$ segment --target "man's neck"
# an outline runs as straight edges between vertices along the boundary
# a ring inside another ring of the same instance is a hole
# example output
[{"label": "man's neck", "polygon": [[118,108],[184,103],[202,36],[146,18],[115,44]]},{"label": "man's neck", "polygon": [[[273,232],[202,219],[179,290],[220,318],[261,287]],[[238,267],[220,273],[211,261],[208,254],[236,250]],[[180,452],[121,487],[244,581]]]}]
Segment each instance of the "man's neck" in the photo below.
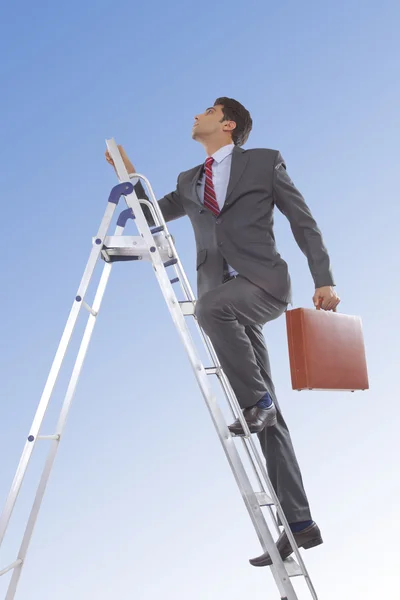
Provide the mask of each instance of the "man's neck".
[{"label": "man's neck", "polygon": [[225,146],[229,145],[233,143],[231,140],[222,140],[224,141],[218,140],[220,141],[209,141],[203,142],[203,146],[206,152],[208,157],[210,157],[211,156],[221,148]]}]

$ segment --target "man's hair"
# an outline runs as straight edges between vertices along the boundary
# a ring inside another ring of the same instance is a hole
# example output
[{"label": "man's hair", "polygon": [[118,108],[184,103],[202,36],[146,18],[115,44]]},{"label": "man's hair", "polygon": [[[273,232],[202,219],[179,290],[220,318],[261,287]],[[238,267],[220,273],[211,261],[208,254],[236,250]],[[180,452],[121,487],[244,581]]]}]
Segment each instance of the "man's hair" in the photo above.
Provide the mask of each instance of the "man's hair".
[{"label": "man's hair", "polygon": [[236,127],[232,132],[232,140],[235,145],[240,146],[246,143],[252,128],[252,119],[250,113],[244,106],[234,99],[225,97],[220,97],[214,102],[214,106],[222,104],[224,117],[222,121],[228,120],[236,122]]}]

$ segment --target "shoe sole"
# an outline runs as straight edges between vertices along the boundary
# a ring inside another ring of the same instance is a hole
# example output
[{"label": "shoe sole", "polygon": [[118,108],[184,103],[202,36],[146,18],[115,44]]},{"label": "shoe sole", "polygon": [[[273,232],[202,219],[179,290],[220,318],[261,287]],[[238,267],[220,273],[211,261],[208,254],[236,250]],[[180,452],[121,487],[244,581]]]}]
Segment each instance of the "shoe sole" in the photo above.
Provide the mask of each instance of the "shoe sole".
[{"label": "shoe sole", "polygon": [[277,426],[277,418],[276,414],[272,420],[271,418],[271,421],[266,423],[261,429],[254,430],[250,429],[250,432],[253,433],[259,433],[265,429],[267,427]]},{"label": "shoe sole", "polygon": [[[323,544],[323,540],[322,537],[318,537],[303,544],[297,547],[307,550],[317,546]],[[260,567],[267,566],[272,566],[272,562],[271,560],[262,562],[254,563],[250,561],[252,560],[249,561],[252,566]],[[281,556],[282,560],[286,560],[294,552],[290,552],[290,553],[283,557]]]},{"label": "shoe sole", "polygon": [[301,546],[303,549],[309,549],[319,545],[323,544],[323,540],[322,537],[318,537],[305,543]]},{"label": "shoe sole", "polygon": [[[250,434],[259,433],[262,431],[267,427],[272,427],[277,425],[277,417],[275,414],[275,416],[268,424],[268,422],[260,429],[254,430],[250,429]],[[239,430],[233,430],[228,427],[229,431],[233,434],[237,436],[244,436],[245,434],[242,428],[239,432]]]}]

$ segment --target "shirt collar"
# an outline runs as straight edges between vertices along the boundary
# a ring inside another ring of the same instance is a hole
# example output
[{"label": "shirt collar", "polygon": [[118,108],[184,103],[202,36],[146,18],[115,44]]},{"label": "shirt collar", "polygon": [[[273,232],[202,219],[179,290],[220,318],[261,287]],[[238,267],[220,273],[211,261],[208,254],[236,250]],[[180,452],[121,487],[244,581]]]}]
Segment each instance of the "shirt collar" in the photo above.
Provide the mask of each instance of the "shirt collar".
[{"label": "shirt collar", "polygon": [[225,158],[231,154],[235,145],[233,143],[231,144],[225,145],[215,152],[212,156],[213,157],[215,162],[218,163],[222,162]]}]

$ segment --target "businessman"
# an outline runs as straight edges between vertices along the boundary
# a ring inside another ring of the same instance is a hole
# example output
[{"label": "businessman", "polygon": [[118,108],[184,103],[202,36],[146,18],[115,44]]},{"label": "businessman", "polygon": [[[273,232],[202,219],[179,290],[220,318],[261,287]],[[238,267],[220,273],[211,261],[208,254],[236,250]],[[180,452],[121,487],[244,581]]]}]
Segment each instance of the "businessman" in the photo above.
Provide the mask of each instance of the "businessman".
[{"label": "businessman", "polygon": [[[281,257],[276,247],[273,229],[273,213],[275,205],[288,219],[297,244],[305,255],[315,284],[313,302],[326,310],[334,310],[340,301],[335,291],[329,257],[319,229],[306,203],[287,173],[285,162],[278,151],[269,149],[243,149],[252,128],[252,118],[244,106],[234,99],[223,97],[193,119],[192,138],[203,145],[206,155],[205,162],[179,175],[175,191],[158,201],[166,222],[188,215],[193,227],[197,249],[197,273],[198,295],[196,314],[199,323],[210,338],[223,368],[237,397],[250,431],[258,435],[270,478],[299,547],[310,548],[323,543],[320,529],[312,518],[300,471],[288,429],[278,403],[272,378],[267,349],[262,330],[264,325],[282,315],[291,300],[291,287],[287,264]],[[284,530],[276,542],[283,560],[293,552]],[[254,566],[272,565],[268,552],[249,561]],[[136,170],[121,146],[121,153],[129,174]],[[228,427],[233,434],[242,435],[241,421],[237,420]],[[139,182],[136,189],[140,198],[145,193]],[[114,163],[106,151],[107,162]]]}]

